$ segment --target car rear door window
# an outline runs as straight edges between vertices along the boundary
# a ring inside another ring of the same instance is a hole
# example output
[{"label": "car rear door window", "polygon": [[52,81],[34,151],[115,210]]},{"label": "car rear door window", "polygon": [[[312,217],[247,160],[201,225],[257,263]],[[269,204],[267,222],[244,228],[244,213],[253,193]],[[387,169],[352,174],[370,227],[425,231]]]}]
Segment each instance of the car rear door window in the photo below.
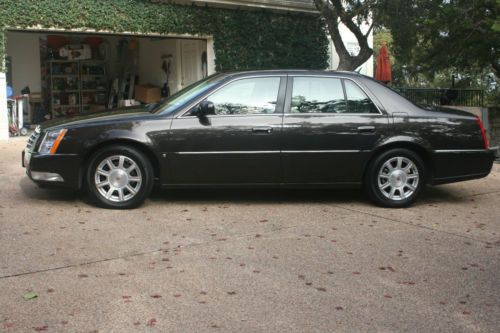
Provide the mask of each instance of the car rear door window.
[{"label": "car rear door window", "polygon": [[337,78],[319,77],[295,77],[293,83],[292,98],[290,112],[293,113],[342,113],[346,112],[346,102],[341,80]]},{"label": "car rear door window", "polygon": [[353,82],[349,80],[344,80],[345,87],[347,100],[347,113],[359,113],[363,114],[368,113],[380,113],[376,107],[366,94],[364,93],[362,89]]},{"label": "car rear door window", "polygon": [[257,114],[271,114],[276,112],[276,107],[280,83],[280,77],[266,77],[264,78],[251,78],[238,80],[230,83],[208,97],[207,100],[213,103],[215,107],[215,115],[234,115]]}]

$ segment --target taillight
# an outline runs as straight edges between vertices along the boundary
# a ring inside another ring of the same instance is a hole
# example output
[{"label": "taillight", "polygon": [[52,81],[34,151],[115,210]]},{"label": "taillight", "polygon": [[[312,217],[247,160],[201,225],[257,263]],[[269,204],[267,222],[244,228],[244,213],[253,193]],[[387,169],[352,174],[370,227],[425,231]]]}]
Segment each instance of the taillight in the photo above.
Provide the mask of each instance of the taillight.
[{"label": "taillight", "polygon": [[483,140],[485,150],[486,149],[488,149],[488,143],[486,135],[483,124],[481,120],[478,116],[475,116],[480,128]]}]

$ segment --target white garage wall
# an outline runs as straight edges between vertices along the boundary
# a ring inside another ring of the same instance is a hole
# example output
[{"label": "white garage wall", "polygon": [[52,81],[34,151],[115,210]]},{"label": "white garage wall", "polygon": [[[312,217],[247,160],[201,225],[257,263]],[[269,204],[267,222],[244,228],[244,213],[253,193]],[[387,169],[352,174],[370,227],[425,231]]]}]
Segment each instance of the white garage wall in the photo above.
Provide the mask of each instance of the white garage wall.
[{"label": "white garage wall", "polygon": [[40,52],[39,49],[39,39],[42,34],[32,33],[6,32],[7,44],[7,55],[11,57],[12,71],[12,82],[15,96],[16,95],[20,94],[22,89],[28,85],[30,88],[31,92],[41,92]]},{"label": "white garage wall", "polygon": [[177,72],[176,42],[174,39],[142,38],[139,42],[139,62],[138,71],[140,84],[150,84],[162,87],[165,82],[165,75],[161,67],[163,61],[161,58],[162,55],[172,55],[171,64],[171,72],[169,78],[169,86],[173,94],[176,83]]}]

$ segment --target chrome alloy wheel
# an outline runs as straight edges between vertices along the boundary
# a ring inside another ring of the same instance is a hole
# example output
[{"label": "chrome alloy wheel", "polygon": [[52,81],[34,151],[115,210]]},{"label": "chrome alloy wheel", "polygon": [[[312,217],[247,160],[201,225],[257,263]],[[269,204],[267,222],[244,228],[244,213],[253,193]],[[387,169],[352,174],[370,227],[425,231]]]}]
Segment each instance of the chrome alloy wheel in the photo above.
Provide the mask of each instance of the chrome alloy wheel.
[{"label": "chrome alloy wheel", "polygon": [[99,193],[108,200],[115,202],[122,202],[132,199],[139,191],[143,181],[140,169],[136,162],[126,156],[120,155],[108,156],[102,161],[99,164],[96,169],[94,179],[95,185]]},{"label": "chrome alloy wheel", "polygon": [[378,174],[378,186],[383,195],[391,200],[400,201],[409,198],[417,189],[419,181],[419,175],[417,166],[409,159],[405,157],[393,157],[383,164]]}]

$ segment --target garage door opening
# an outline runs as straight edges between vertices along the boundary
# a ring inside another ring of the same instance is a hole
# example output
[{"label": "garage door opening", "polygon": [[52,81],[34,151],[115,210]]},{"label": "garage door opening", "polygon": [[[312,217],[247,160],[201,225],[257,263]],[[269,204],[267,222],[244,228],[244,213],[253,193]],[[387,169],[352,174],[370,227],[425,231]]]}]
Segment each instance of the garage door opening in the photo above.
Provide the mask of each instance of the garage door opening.
[{"label": "garage door opening", "polygon": [[7,85],[11,87],[11,98],[22,95],[25,99],[24,123],[34,125],[49,119],[64,117],[71,117],[104,111],[113,108],[158,102],[188,85],[214,73],[213,44],[210,38],[184,38],[164,36],[134,36],[128,35],[8,31],[6,48],[8,72],[7,77]]}]

